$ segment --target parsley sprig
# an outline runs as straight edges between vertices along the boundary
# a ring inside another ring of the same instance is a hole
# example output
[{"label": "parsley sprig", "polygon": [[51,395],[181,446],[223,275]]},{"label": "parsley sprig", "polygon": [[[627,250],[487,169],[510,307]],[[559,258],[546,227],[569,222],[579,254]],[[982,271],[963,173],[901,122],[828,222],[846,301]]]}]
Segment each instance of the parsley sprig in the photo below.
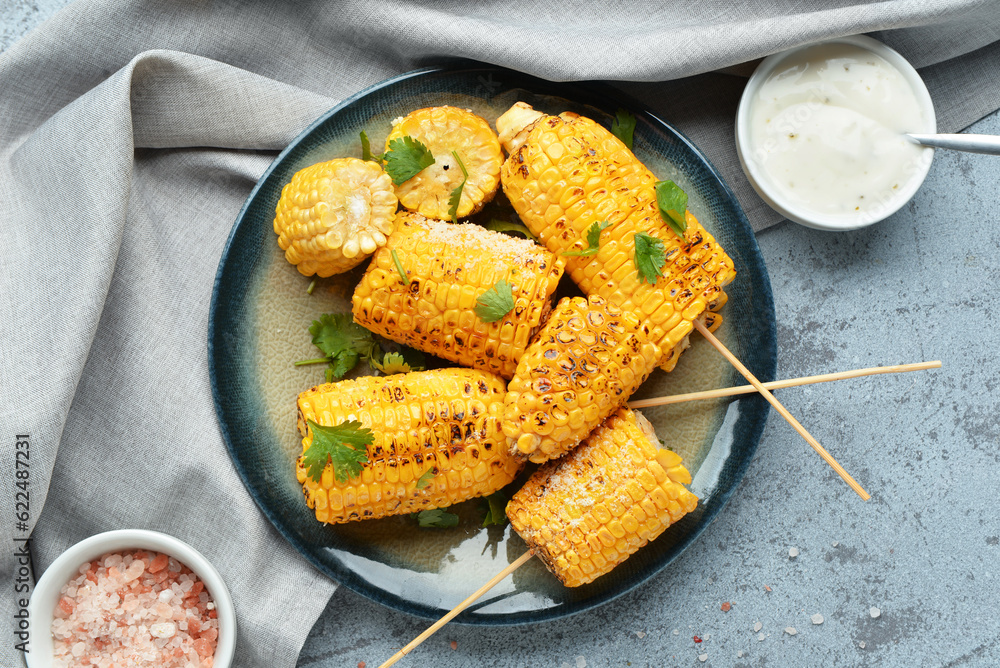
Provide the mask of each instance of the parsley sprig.
[{"label": "parsley sprig", "polygon": [[350,478],[356,478],[361,474],[364,464],[368,462],[367,446],[374,442],[374,435],[371,430],[363,427],[361,422],[349,421],[333,426],[322,426],[312,420],[307,420],[312,436],[312,442],[303,454],[303,463],[309,477],[318,483],[326,466],[331,463],[337,481],[344,484]]},{"label": "parsley sprig", "polygon": [[379,348],[371,332],[353,322],[351,313],[322,314],[309,328],[309,332],[312,336],[312,343],[320,349],[325,357],[295,362],[296,366],[321,363],[328,363],[326,374],[327,382],[341,378],[354,368],[362,358],[371,359],[376,355]]},{"label": "parsley sprig", "polygon": [[592,256],[598,252],[601,232],[612,224],[607,220],[599,222],[594,222],[588,229],[586,233],[587,247],[577,251],[571,251],[560,253],[564,256]]},{"label": "parsley sprig", "polygon": [[486,506],[486,514],[482,526],[485,527],[492,525],[504,525],[507,521],[507,517],[505,511],[508,499],[502,491],[498,491],[483,498]]},{"label": "parsley sprig", "polygon": [[521,223],[517,222],[502,220],[497,218],[493,218],[483,225],[486,229],[510,235],[514,235],[531,240],[538,243],[538,238],[525,226]]},{"label": "parsley sprig", "polygon": [[386,152],[382,157],[385,163],[385,170],[396,186],[400,185],[417,175],[421,171],[435,162],[434,158],[429,149],[417,139],[409,136],[403,136],[390,141]]},{"label": "parsley sprig", "polygon": [[419,362],[415,359],[408,360],[402,353],[390,352],[385,353],[381,361],[374,359],[370,360],[370,366],[375,369],[386,375],[391,375],[399,373],[405,373],[425,368],[422,353],[414,350],[413,352],[420,358]]},{"label": "parsley sprig", "polygon": [[416,484],[416,489],[423,489],[429,486],[431,481],[435,475],[433,467],[423,473],[417,481]]},{"label": "parsley sprig", "polygon": [[611,126],[611,132],[618,138],[631,150],[633,147],[633,139],[636,122],[635,116],[627,110],[620,108],[617,112]]},{"label": "parsley sprig", "polygon": [[665,264],[665,248],[662,240],[644,232],[634,234],[634,262],[639,274],[640,281],[645,281],[654,285],[662,275],[662,268]]},{"label": "parsley sprig", "polygon": [[350,313],[323,314],[319,320],[315,320],[309,328],[313,344],[319,348],[324,357],[295,362],[295,366],[327,363],[326,382],[342,378],[362,360],[366,361],[371,368],[389,374],[420,370],[427,367],[422,353],[404,346],[399,352],[386,352],[370,331],[355,323]]},{"label": "parsley sprig", "polygon": [[463,178],[461,182],[452,192],[449,199],[449,217],[453,223],[458,223],[457,214],[463,190],[468,178],[468,173],[464,164],[456,151],[451,151],[463,174]]},{"label": "parsley sprig", "polygon": [[478,297],[474,312],[485,322],[495,322],[507,315],[514,308],[513,285],[502,279],[493,284],[495,285]]},{"label": "parsley sprig", "polygon": [[684,238],[684,234],[687,228],[685,213],[688,202],[688,196],[680,187],[670,180],[656,182],[654,188],[661,217],[667,224],[679,237]]}]

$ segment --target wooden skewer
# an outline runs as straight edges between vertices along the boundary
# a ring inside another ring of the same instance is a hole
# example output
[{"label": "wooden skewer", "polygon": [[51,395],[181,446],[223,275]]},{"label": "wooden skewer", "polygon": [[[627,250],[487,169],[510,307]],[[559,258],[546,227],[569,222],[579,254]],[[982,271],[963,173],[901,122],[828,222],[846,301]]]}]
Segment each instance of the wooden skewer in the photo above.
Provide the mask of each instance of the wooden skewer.
[{"label": "wooden skewer", "polygon": [[[941,368],[941,361],[930,361],[917,363],[869,368],[768,382],[760,384],[765,388],[771,390],[880,374],[899,373],[937,368]],[[753,385],[740,386],[630,401],[628,407],[635,409],[686,402],[703,399],[710,399],[758,392]]]},{"label": "wooden skewer", "polygon": [[380,666],[380,668],[386,668],[393,665],[461,612],[522,565],[534,556],[534,550],[529,550],[495,576],[483,586],[459,604]]},{"label": "wooden skewer", "polygon": [[869,500],[870,496],[818,442],[756,378],[699,320],[694,320],[694,326],[757,390],[843,479],[863,500]]},{"label": "wooden skewer", "polygon": [[[942,367],[941,361],[935,361],[870,368],[777,381],[761,384],[718,339],[696,322],[698,329],[753,385],[727,388],[633,401],[628,404],[632,409],[757,392],[761,392],[796,429],[865,500],[870,497],[773,397],[768,390],[888,373],[898,373]],[[393,665],[530,559],[534,554],[534,550],[529,550],[486,583],[380,666],[386,668]]]}]

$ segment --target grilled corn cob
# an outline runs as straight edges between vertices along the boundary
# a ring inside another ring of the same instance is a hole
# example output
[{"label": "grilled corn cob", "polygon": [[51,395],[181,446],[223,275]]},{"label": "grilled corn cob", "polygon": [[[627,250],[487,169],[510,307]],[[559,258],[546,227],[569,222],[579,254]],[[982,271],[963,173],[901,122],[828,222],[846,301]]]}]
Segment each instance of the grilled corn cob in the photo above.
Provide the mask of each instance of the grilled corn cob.
[{"label": "grilled corn cob", "polygon": [[449,220],[450,197],[465,177],[452,152],[457,153],[468,173],[457,210],[457,217],[465,217],[478,211],[494,197],[500,182],[499,174],[503,156],[499,141],[489,123],[470,111],[448,106],[419,109],[412,112],[395,124],[386,140],[386,151],[392,140],[408,136],[418,140],[430,150],[435,162],[395,188],[402,206],[430,218]]},{"label": "grilled corn cob", "polygon": [[544,464],[513,497],[507,507],[507,514],[514,529],[560,581],[568,587],[583,585],[608,572],[697,506],[697,497],[682,485],[692,482],[678,455],[660,447],[650,424],[639,414],[623,408],[592,433],[579,447],[564,457]]},{"label": "grilled corn cob", "polygon": [[319,481],[309,478],[300,456],[295,470],[308,504],[320,522],[337,523],[407,513],[454,504],[478,496],[491,494],[511,482],[520,470],[520,462],[508,454],[500,424],[505,388],[504,381],[493,374],[467,369],[443,369],[375,377],[366,377],[318,386],[298,395],[298,428],[303,437],[303,453],[312,445],[313,436],[308,420],[330,427],[355,419],[374,432],[374,440],[367,448],[368,459],[359,478],[338,482],[331,464],[327,464]]},{"label": "grilled corn cob", "polygon": [[[551,252],[556,254],[580,248],[586,231],[594,222],[606,220],[612,225],[603,233],[599,250],[594,255],[567,258],[566,270],[585,294],[600,296],[641,317],[648,323],[651,339],[660,348],[660,366],[669,372],[685,347],[694,322],[723,299],[722,288],[736,276],[733,262],[689,210],[686,214],[687,229],[682,240],[660,217],[654,187],[657,179],[620,140],[594,121],[569,112],[546,117],[520,102],[496,121],[510,155],[500,171],[504,192],[523,221]],[[635,252],[634,234],[645,232],[663,241],[666,264],[654,286],[641,280],[633,260]]]},{"label": "grilled corn cob", "polygon": [[646,337],[647,329],[634,314],[627,313],[597,296],[586,298],[563,298],[553,310],[543,328],[521,357],[506,396],[503,429],[514,454],[519,454],[539,463],[564,455],[622,405],[655,368],[659,350]]},{"label": "grilled corn cob", "polygon": [[[419,215],[400,212],[396,231],[376,254],[353,294],[353,311],[355,322],[385,337],[457,363],[512,377],[518,360],[551,307],[550,299],[562,274],[564,261],[529,240],[517,239],[470,224],[456,225],[427,219]],[[495,322],[485,322],[473,311],[478,299],[501,279],[511,283],[515,308]]]},{"label": "grilled corn cob", "polygon": [[361,262],[386,242],[387,236],[392,232],[397,203],[391,180],[377,164],[353,158],[340,158],[307,167],[295,173],[290,183],[283,188],[273,225],[280,246],[289,261],[304,275],[326,277],[347,271]]}]

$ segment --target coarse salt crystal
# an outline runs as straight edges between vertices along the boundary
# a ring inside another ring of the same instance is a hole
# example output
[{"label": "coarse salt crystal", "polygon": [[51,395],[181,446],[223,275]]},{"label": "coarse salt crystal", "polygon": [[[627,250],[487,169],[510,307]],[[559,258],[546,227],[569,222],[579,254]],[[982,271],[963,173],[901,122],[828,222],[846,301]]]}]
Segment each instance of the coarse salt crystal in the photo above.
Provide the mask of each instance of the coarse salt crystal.
[{"label": "coarse salt crystal", "polygon": [[859,643],[859,647],[862,649],[863,649],[867,646],[866,645],[865,641],[860,641]]},{"label": "coarse salt crystal", "polygon": [[637,630],[636,635],[639,639],[646,637],[646,633],[642,631],[638,631]]},{"label": "coarse salt crystal", "polygon": [[177,630],[176,626],[172,623],[168,622],[158,623],[154,624],[150,627],[150,631],[153,636],[159,638],[169,638],[174,636]]},{"label": "coarse salt crystal", "polygon": [[788,554],[790,558],[796,558],[800,553],[798,549],[794,547],[793,547],[789,549]]},{"label": "coarse salt crystal", "polygon": [[204,605],[192,614],[205,616],[200,619],[200,633],[188,633],[169,620],[178,616],[183,620],[186,613],[182,607],[175,608],[162,599],[173,600],[174,593],[168,590],[164,598],[160,590],[178,586],[180,577],[184,577],[188,590],[201,591],[204,585],[185,567],[179,565],[175,571],[156,574],[143,560],[148,558],[151,565],[158,558],[162,568],[168,566],[167,555],[148,555],[108,554],[79,568],[80,575],[62,587],[60,602],[52,623],[54,666],[83,665],[104,668],[129,665],[138,668],[207,668],[211,663],[218,635],[218,620],[207,617]]},{"label": "coarse salt crystal", "polygon": [[814,625],[819,625],[823,623],[824,619],[822,615],[818,613],[811,616],[811,620]]},{"label": "coarse salt crystal", "polygon": [[871,619],[872,618],[878,618],[881,614],[881,612],[879,608],[875,607],[871,607],[869,611]]},{"label": "coarse salt crystal", "polygon": [[708,657],[707,653],[698,656],[698,661],[703,662],[707,661]]},{"label": "coarse salt crystal", "polygon": [[793,636],[797,634],[797,630],[793,627],[789,626],[784,629],[784,632],[789,635]]},{"label": "coarse salt crystal", "polygon": [[758,635],[758,640],[759,642],[764,640],[765,638],[765,634],[762,632],[761,631]]},{"label": "coarse salt crystal", "polygon": [[762,627],[762,623],[758,621],[754,624],[753,628],[754,632],[758,632],[760,631]]}]

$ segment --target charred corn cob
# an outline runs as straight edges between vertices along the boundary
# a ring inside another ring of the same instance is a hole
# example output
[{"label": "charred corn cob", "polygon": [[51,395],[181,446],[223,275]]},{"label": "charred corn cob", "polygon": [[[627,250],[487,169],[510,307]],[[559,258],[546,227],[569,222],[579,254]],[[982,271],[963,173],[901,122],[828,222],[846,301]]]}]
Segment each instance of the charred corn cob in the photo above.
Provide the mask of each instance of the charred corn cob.
[{"label": "charred corn cob", "polygon": [[633,314],[627,313],[597,296],[586,298],[563,298],[553,310],[544,326],[520,359],[505,400],[503,429],[513,452],[539,463],[561,456],[569,451],[622,405],[655,368],[659,350],[648,339],[646,326]]},{"label": "charred corn cob", "polygon": [[[397,187],[396,192],[402,206],[430,218],[448,220],[451,194],[466,178],[457,210],[457,217],[465,217],[478,211],[494,197],[500,182],[499,174],[503,156],[499,141],[489,123],[471,111],[449,106],[420,109],[412,112],[395,124],[386,140],[387,152],[392,141],[408,136],[418,140],[429,149],[435,162]],[[452,152],[457,153],[469,176],[464,175]]]},{"label": "charred corn cob", "polygon": [[287,260],[306,276],[317,274],[322,277],[345,272],[358,264],[386,242],[387,236],[392,232],[397,203],[391,180],[377,164],[353,158],[342,158],[312,165],[295,173],[290,183],[283,188],[273,225]]},{"label": "charred corn cob", "polygon": [[360,477],[339,482],[331,464],[327,464],[319,481],[309,478],[301,456],[296,462],[296,473],[310,508],[314,509],[319,522],[339,523],[443,507],[496,491],[512,481],[521,468],[518,460],[507,453],[500,424],[505,388],[504,380],[492,374],[468,369],[441,369],[376,377],[366,377],[318,386],[298,395],[298,428],[303,437],[303,453],[312,445],[313,435],[309,420],[323,426],[334,426],[355,419],[374,433]]},{"label": "charred corn cob", "polygon": [[[674,366],[693,328],[693,322],[723,299],[722,288],[735,277],[734,263],[688,210],[686,214],[687,229],[682,240],[660,217],[654,187],[657,179],[620,140],[594,121],[569,112],[548,117],[519,102],[496,122],[510,155],[500,171],[504,191],[522,220],[553,254],[578,249],[588,227],[598,221],[609,221],[610,227],[603,232],[599,249],[595,255],[567,258],[567,271],[585,294],[600,296],[641,317],[648,323],[651,339],[660,348],[660,366],[669,372]],[[636,232],[648,233],[664,242],[666,262],[655,285],[640,280],[634,261]]]},{"label": "charred corn cob", "polygon": [[675,453],[661,448],[650,424],[639,414],[623,408],[592,433],[579,447],[564,457],[544,464],[513,497],[506,508],[514,529],[560,581],[568,587],[583,585],[610,571],[697,506],[697,497],[682,485],[691,483],[690,475]]},{"label": "charred corn cob", "polygon": [[[454,225],[403,212],[399,217],[396,230],[383,248],[378,250],[352,296],[354,321],[382,336],[465,366],[488,370],[510,379],[518,361],[552,304],[550,299],[563,272],[564,261],[529,240],[517,239],[470,224]],[[514,307],[498,321],[486,322],[474,312],[478,299],[501,280],[510,283]]]}]

